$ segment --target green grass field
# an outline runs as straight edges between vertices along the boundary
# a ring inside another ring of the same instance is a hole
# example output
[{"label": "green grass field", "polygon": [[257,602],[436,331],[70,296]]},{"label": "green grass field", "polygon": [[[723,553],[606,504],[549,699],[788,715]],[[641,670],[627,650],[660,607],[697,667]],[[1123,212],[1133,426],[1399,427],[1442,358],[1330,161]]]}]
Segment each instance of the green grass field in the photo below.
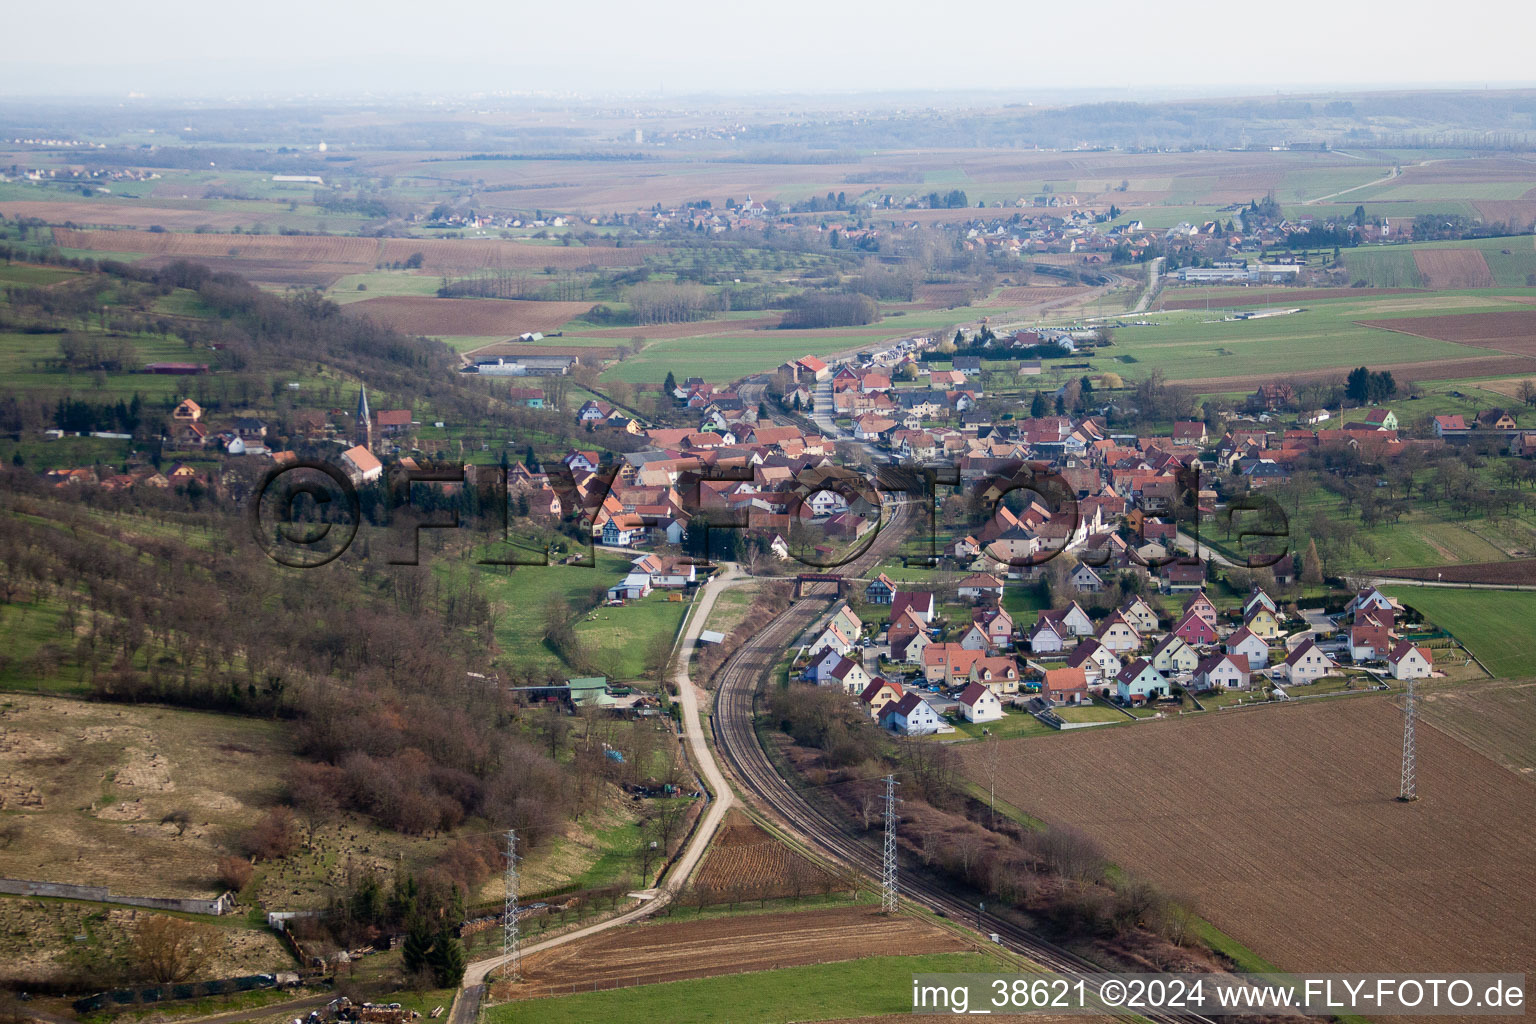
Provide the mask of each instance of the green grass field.
[{"label": "green grass field", "polygon": [[486,1009],[485,1017],[489,1024],[510,1024],[514,1021],[536,1020],[543,1024],[588,1024],[597,1020],[612,1024],[774,1024],[910,1012],[913,974],[979,972],[996,969],[996,960],[975,952],[904,957],[890,956],[644,986],[536,1000],[512,1002]]},{"label": "green grass field", "polygon": [[599,607],[576,626],[576,633],[582,640],[595,663],[605,666],[611,677],[620,680],[635,680],[645,675],[647,658],[651,656],[653,645],[664,641],[670,645],[690,604],[686,601],[668,601],[668,592],[658,591],[641,600],[628,602],[624,607]]},{"label": "green grass field", "polygon": [[1536,639],[1530,625],[1536,621],[1536,592],[1520,591],[1468,590],[1427,587],[1387,587],[1385,591],[1406,605],[1414,608],[1435,624],[1451,633],[1496,675],[1519,677],[1533,675],[1533,657],[1536,653]]}]

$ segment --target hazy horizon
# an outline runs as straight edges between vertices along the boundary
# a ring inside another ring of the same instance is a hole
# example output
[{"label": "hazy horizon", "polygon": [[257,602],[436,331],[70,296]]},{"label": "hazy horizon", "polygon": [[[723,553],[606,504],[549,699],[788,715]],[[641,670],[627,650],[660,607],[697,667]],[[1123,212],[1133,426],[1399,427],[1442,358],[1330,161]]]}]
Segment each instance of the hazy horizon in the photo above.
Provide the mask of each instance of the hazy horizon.
[{"label": "hazy horizon", "polygon": [[676,0],[661,10],[601,0],[577,8],[533,9],[476,3],[453,7],[451,22],[435,22],[405,0],[308,7],[290,2],[235,13],[184,0],[164,0],[125,19],[119,6],[90,0],[77,6],[20,5],[8,13],[14,38],[45,44],[51,60],[8,60],[0,69],[0,97],[232,98],[568,94],[637,97],[1017,93],[1019,100],[1085,89],[1150,99],[1174,96],[1241,96],[1318,91],[1528,87],[1534,84],[1527,43],[1536,27],[1536,6],[1470,0],[1451,18],[1425,0],[1404,0],[1384,19],[1379,5],[1301,0],[1283,8],[1196,3],[1180,11],[1151,11],[1131,0],[1109,0],[1091,9],[1029,9],[987,1],[958,11],[902,2],[837,6],[790,0],[768,14],[691,0]]}]

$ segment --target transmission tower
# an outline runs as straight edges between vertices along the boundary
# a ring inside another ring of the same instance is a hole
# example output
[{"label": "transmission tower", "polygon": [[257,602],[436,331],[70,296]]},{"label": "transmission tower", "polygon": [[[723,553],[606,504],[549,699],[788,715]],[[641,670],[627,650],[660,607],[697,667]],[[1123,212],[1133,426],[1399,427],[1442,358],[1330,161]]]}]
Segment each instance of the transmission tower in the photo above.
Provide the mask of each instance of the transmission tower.
[{"label": "transmission tower", "polygon": [[894,775],[887,775],[885,779],[886,787],[884,817],[884,834],[882,880],[882,912],[895,913],[898,905],[898,892],[896,846],[896,817],[894,788],[896,784]]},{"label": "transmission tower", "polygon": [[515,829],[506,831],[506,854],[503,932],[504,960],[504,977],[511,980],[520,980],[520,959],[517,915],[518,905],[518,877]]},{"label": "transmission tower", "polygon": [[1415,681],[1411,677],[1407,683],[1401,781],[1399,800],[1406,802],[1417,800],[1416,781],[1416,743],[1415,739],[1416,703]]}]

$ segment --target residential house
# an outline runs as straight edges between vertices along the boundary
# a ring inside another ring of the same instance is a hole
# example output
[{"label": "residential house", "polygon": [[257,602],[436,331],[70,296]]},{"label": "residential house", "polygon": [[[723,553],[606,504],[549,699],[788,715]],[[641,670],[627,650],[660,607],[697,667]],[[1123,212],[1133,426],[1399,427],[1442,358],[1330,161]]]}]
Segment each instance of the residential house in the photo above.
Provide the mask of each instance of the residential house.
[{"label": "residential house", "polygon": [[879,720],[882,727],[902,735],[928,735],[940,732],[945,725],[932,707],[915,691],[907,691],[899,700],[887,705],[882,712]]},{"label": "residential house", "polygon": [[1099,642],[1113,653],[1120,654],[1139,650],[1142,642],[1140,636],[1120,612],[1116,611],[1110,614],[1101,625],[1096,635]]},{"label": "residential house", "polygon": [[1255,607],[1263,607],[1272,613],[1278,614],[1279,609],[1277,603],[1260,587],[1254,585],[1242,608],[1242,613],[1245,618],[1252,612]]},{"label": "residential house", "polygon": [[961,715],[969,722],[978,723],[999,720],[1005,716],[998,696],[993,689],[978,682],[973,682],[962,691],[958,698]]},{"label": "residential house", "polygon": [[875,676],[860,695],[860,701],[877,721],[886,706],[900,700],[904,694],[903,686],[898,682],[889,681]]},{"label": "residential house", "polygon": [[1389,626],[1374,622],[1354,624],[1349,631],[1348,646],[1352,661],[1358,664],[1368,662],[1385,660],[1392,650],[1395,642]]},{"label": "residential house", "polygon": [[1199,664],[1193,673],[1192,686],[1197,692],[1210,690],[1247,689],[1250,683],[1250,667],[1244,655],[1219,652],[1210,655]]},{"label": "residential house", "polygon": [[1133,595],[1120,608],[1121,613],[1139,633],[1145,635],[1157,630],[1159,626],[1159,621],[1155,611],[1148,602],[1138,595]]},{"label": "residential house", "polygon": [[1014,693],[1018,692],[1020,675],[1016,662],[1012,657],[1002,656],[983,656],[975,659],[970,668],[970,679],[972,683],[978,683],[990,687],[999,693]]},{"label": "residential house", "polygon": [[1075,600],[1063,609],[1053,609],[1041,613],[1041,617],[1049,617],[1060,622],[1072,636],[1092,636],[1095,632],[1095,628],[1091,619]]},{"label": "residential house", "polygon": [[866,603],[888,605],[892,603],[897,588],[886,574],[882,573],[866,586],[864,597]]},{"label": "residential house", "polygon": [[1065,649],[1066,641],[1072,635],[1060,621],[1042,615],[1028,633],[1027,639],[1031,652],[1038,654],[1052,654],[1059,653]]},{"label": "residential house", "polygon": [[1401,611],[1401,606],[1398,602],[1384,594],[1375,587],[1368,587],[1360,592],[1350,601],[1345,610],[1346,614],[1357,617],[1362,610],[1377,610],[1389,613],[1395,617],[1396,613]]},{"label": "residential house", "polygon": [[1041,687],[1041,697],[1049,704],[1056,706],[1086,704],[1090,702],[1086,672],[1081,668],[1068,668],[1050,669],[1045,672]]},{"label": "residential house", "polygon": [[828,624],[811,644],[808,649],[809,656],[815,658],[824,650],[833,650],[842,655],[848,655],[854,648],[855,642],[845,635],[836,622]]},{"label": "residential house", "polygon": [[1243,655],[1247,660],[1251,670],[1263,669],[1269,664],[1269,647],[1266,641],[1258,637],[1246,628],[1242,627],[1236,630],[1227,637],[1222,647],[1227,653]]},{"label": "residential house", "polygon": [[1202,591],[1192,595],[1184,604],[1182,614],[1187,615],[1192,612],[1197,615],[1213,628],[1217,625],[1219,617],[1217,608]]},{"label": "residential house", "polygon": [[1081,592],[1097,593],[1103,590],[1104,586],[1103,580],[1093,568],[1085,563],[1079,563],[1069,574],[1067,578],[1068,585]]},{"label": "residential house", "polygon": [[1067,667],[1084,669],[1089,686],[1106,685],[1115,679],[1122,667],[1122,662],[1118,655],[1111,651],[1096,640],[1090,638],[1083,641],[1071,652],[1066,661]]},{"label": "residential house", "polygon": [[894,595],[891,603],[893,619],[899,618],[902,614],[909,611],[922,623],[931,624],[935,616],[935,606],[934,596],[931,592],[911,591],[897,591]]},{"label": "residential house", "polygon": [[1309,684],[1337,669],[1336,663],[1316,645],[1309,637],[1292,650],[1285,660],[1275,667],[1275,675],[1293,684]]},{"label": "residential house", "polygon": [[1193,611],[1185,613],[1172,632],[1191,645],[1209,645],[1216,643],[1217,635],[1213,626]]},{"label": "residential house", "polygon": [[957,596],[963,600],[974,600],[989,596],[1001,600],[1003,595],[1004,581],[994,575],[986,573],[976,573],[960,581],[957,588]]},{"label": "residential house", "polygon": [[1125,704],[1142,703],[1166,695],[1168,691],[1168,681],[1144,658],[1137,658],[1122,669],[1115,678],[1116,695],[1120,702]]},{"label": "residential house", "polygon": [[1267,641],[1276,639],[1282,634],[1279,621],[1275,611],[1261,604],[1255,602],[1250,604],[1250,610],[1245,614],[1244,626],[1250,632]]},{"label": "residential house", "polygon": [[1155,646],[1150,660],[1154,668],[1166,675],[1180,675],[1193,672],[1200,662],[1200,655],[1194,648],[1176,633],[1170,633]]},{"label": "residential house", "polygon": [[201,406],[192,399],[188,398],[183,400],[173,409],[172,418],[177,423],[187,423],[199,421],[203,413]]},{"label": "residential house", "polygon": [[1417,647],[1407,640],[1402,640],[1392,649],[1387,658],[1387,663],[1393,677],[1400,680],[1405,679],[1427,678],[1433,674],[1432,650],[1427,647]]}]

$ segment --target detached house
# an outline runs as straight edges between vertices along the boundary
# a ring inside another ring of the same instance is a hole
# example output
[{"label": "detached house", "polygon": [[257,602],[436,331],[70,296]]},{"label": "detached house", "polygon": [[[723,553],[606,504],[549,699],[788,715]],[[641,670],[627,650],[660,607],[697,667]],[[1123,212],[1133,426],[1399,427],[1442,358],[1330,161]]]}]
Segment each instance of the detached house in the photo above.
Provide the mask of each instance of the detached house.
[{"label": "detached house", "polygon": [[991,688],[999,693],[1017,693],[1019,688],[1019,671],[1013,657],[979,657],[971,664],[969,677],[972,683],[978,683]]},{"label": "detached house", "polygon": [[865,602],[872,604],[888,605],[892,603],[896,590],[895,584],[882,572],[878,577],[869,583],[865,589]]},{"label": "detached house", "polygon": [[1302,641],[1275,669],[1275,674],[1293,684],[1309,684],[1327,675],[1338,667],[1317,645],[1309,638]]},{"label": "detached house", "polygon": [[903,613],[910,612],[919,621],[924,624],[931,624],[935,616],[935,606],[934,595],[930,592],[897,591],[891,602],[893,620],[901,617]]},{"label": "detached house", "polygon": [[1123,668],[1116,677],[1116,695],[1123,704],[1142,703],[1167,694],[1167,680],[1144,658],[1138,658]]},{"label": "detached house", "polygon": [[1090,700],[1086,674],[1082,668],[1060,668],[1046,670],[1041,686],[1041,697],[1048,703],[1055,706],[1087,704]]},{"label": "detached house", "polygon": [[897,701],[887,705],[880,717],[880,724],[888,730],[906,735],[929,735],[939,732],[946,727],[932,707],[916,691],[908,691]]},{"label": "detached house", "polygon": [[1121,613],[1132,626],[1140,633],[1144,635],[1158,630],[1159,621],[1156,612],[1141,596],[1132,596],[1120,609]]},{"label": "detached house", "polygon": [[1141,646],[1141,639],[1139,635],[1122,614],[1116,611],[1105,619],[1097,634],[1098,642],[1112,652],[1118,654],[1139,650]]},{"label": "detached house", "polygon": [[905,693],[901,684],[876,677],[871,680],[858,698],[877,722],[886,706],[900,700]]},{"label": "detached house", "polygon": [[1269,663],[1269,647],[1266,641],[1258,637],[1244,626],[1229,635],[1223,645],[1226,653],[1243,655],[1247,660],[1251,670],[1265,668]]},{"label": "detached house", "polygon": [[1154,668],[1166,675],[1184,674],[1193,672],[1200,662],[1200,656],[1196,650],[1176,633],[1170,633],[1155,647],[1150,659]]},{"label": "detached house", "polygon": [[1027,638],[1031,652],[1038,654],[1054,654],[1063,651],[1070,633],[1061,622],[1042,615],[1031,629]]},{"label": "detached house", "polygon": [[975,723],[999,720],[1005,716],[998,695],[988,686],[973,682],[959,695],[958,701],[961,714],[967,721]]},{"label": "detached house", "polygon": [[1427,678],[1433,674],[1432,652],[1428,647],[1416,647],[1407,640],[1402,640],[1394,647],[1386,658],[1393,677],[1397,679]]},{"label": "detached house", "polygon": [[1000,600],[1003,596],[1004,582],[996,576],[985,573],[976,573],[960,581],[957,588],[957,595],[963,600],[974,600],[984,597],[990,596]]},{"label": "detached house", "polygon": [[1267,641],[1278,638],[1282,633],[1276,611],[1261,604],[1252,604],[1245,615],[1245,628],[1258,637]]},{"label": "detached house", "polygon": [[1106,648],[1096,640],[1090,638],[1083,641],[1067,658],[1067,667],[1080,668],[1084,671],[1090,686],[1107,684],[1115,679],[1122,667],[1121,659],[1113,652]]},{"label": "detached house", "polygon": [[1173,633],[1190,645],[1207,645],[1214,644],[1217,639],[1216,632],[1212,625],[1198,615],[1191,611],[1186,613],[1175,627]]},{"label": "detached house", "polygon": [[1217,608],[1201,590],[1189,598],[1184,605],[1183,614],[1187,615],[1192,612],[1204,621],[1214,629],[1219,617]]},{"label": "detached house", "polygon": [[1196,690],[1246,689],[1250,682],[1250,669],[1246,658],[1242,655],[1223,653],[1215,653],[1203,660],[1193,673],[1193,685]]}]

